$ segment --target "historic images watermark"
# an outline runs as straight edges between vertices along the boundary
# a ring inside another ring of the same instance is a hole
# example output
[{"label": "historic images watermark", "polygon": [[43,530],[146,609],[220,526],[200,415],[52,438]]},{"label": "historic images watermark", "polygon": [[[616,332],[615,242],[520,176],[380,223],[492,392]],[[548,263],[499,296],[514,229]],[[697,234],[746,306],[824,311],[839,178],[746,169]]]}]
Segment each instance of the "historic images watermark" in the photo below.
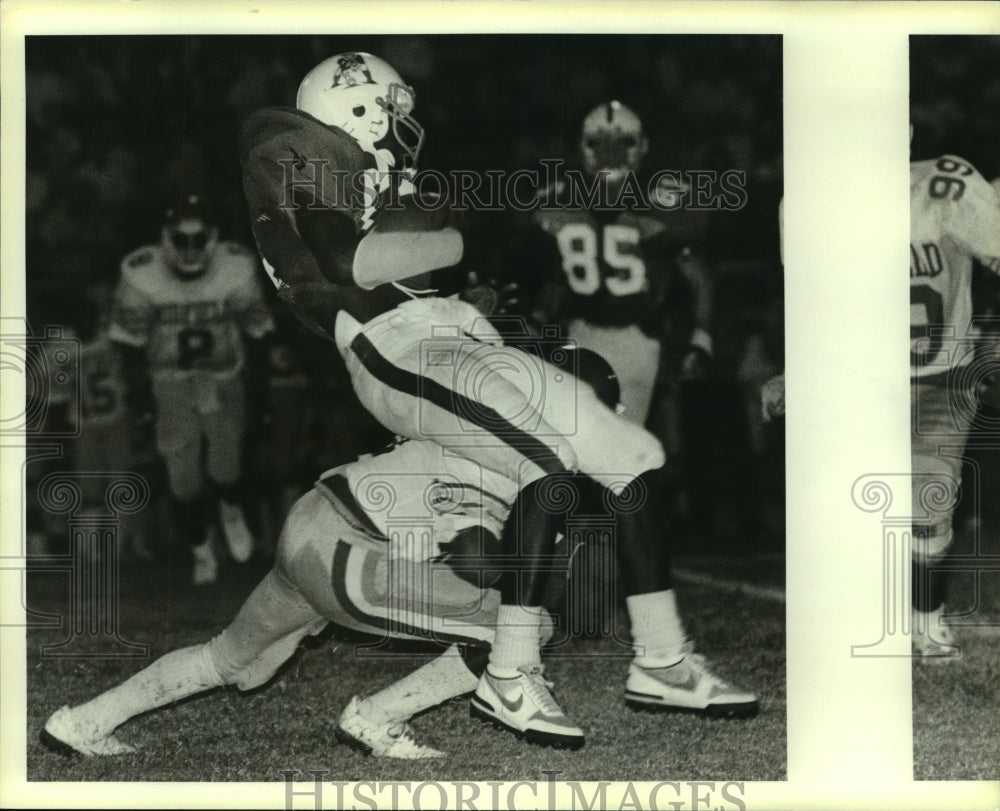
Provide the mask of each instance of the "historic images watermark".
[{"label": "historic images watermark", "polygon": [[452,211],[519,212],[586,209],[600,211],[627,210],[635,212],[676,211],[739,211],[747,204],[746,174],[743,170],[660,169],[644,177],[629,169],[611,183],[607,174],[588,175],[578,168],[566,168],[562,159],[541,159],[540,168],[515,170],[425,169],[413,174],[399,170],[351,172],[336,167],[326,158],[305,158],[299,155],[279,160],[284,172],[283,185],[285,197],[278,206],[287,210],[300,207],[294,195],[298,188],[312,193],[311,209],[348,207],[352,202],[368,210],[378,206],[390,211],[413,205],[426,211],[437,211],[447,207]]},{"label": "historic images watermark", "polygon": [[[962,470],[972,443],[979,452],[1000,452],[1000,410],[1000,326],[995,318],[979,318],[969,335],[956,335],[954,327],[933,326],[916,338],[911,356],[922,374],[912,379],[911,414],[912,471],[908,473],[883,473],[862,475],[852,485],[852,503],[862,511],[880,514],[882,554],[882,595],[881,630],[872,633],[872,641],[852,646],[853,657],[909,657],[917,654],[892,652],[895,638],[934,634],[936,629],[918,626],[929,621],[924,612],[911,611],[915,596],[929,594],[931,577],[960,572],[971,576],[973,609],[949,618],[952,627],[983,628],[997,625],[979,614],[984,574],[1000,574],[1000,557],[982,552],[977,521],[971,550],[956,552],[953,547],[955,509],[963,497],[971,499],[974,514],[981,510],[976,468],[970,470],[970,481],[962,482]],[[940,658],[960,658],[961,646],[955,643],[940,651]],[[983,439],[970,439],[970,432],[977,427]],[[935,357],[937,366],[926,361]]]},{"label": "historic images watermark", "polygon": [[[121,518],[146,508],[151,493],[145,478],[131,471],[53,471],[29,485],[25,476],[23,486],[33,492],[22,492],[21,506],[29,499],[50,516],[64,516],[67,531],[65,552],[29,555],[26,539],[22,538],[18,555],[1,557],[0,569],[12,582],[16,577],[26,618],[22,624],[6,621],[2,624],[66,630],[62,642],[42,646],[42,658],[148,658],[150,646],[123,639],[119,629],[119,532]],[[41,335],[33,332],[26,319],[6,318],[0,320],[0,365],[6,385],[24,392],[24,399],[5,396],[0,421],[0,454],[15,449],[25,454],[25,467],[32,461],[63,458],[62,443],[79,436],[86,411],[81,386],[81,342],[61,326],[48,326]],[[69,595],[65,614],[45,614],[28,609],[24,582],[29,565],[32,570],[62,573],[69,579]]]},{"label": "historic images watermark", "polygon": [[466,781],[358,781],[328,780],[328,770],[288,770],[279,772],[284,781],[285,808],[289,811],[294,808],[360,808],[469,809],[513,809],[518,808],[590,810],[637,808],[704,811],[746,811],[744,783],[735,781],[661,781],[653,783],[558,781],[559,770],[541,770],[546,781],[488,781],[481,783]]}]

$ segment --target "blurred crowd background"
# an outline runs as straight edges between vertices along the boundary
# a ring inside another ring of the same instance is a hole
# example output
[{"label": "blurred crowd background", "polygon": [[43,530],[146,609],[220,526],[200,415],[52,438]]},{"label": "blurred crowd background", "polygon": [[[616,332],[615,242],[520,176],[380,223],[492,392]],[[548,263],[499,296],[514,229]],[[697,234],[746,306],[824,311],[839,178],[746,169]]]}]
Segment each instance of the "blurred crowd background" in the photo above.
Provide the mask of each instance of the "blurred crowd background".
[{"label": "blurred crowd background", "polygon": [[957,155],[972,163],[987,180],[1000,177],[1000,48],[1000,37],[976,36],[912,36],[911,41],[910,80],[911,120],[914,126],[912,159],[921,160],[945,154]]},{"label": "blurred crowd background", "polygon": [[[416,90],[416,116],[428,133],[421,168],[511,169],[536,167],[541,158],[563,158],[575,164],[582,116],[598,102],[616,97],[638,110],[651,141],[648,168],[738,170],[746,173],[747,203],[743,210],[703,215],[690,233],[712,261],[717,283],[715,361],[710,377],[687,399],[686,456],[698,473],[679,483],[673,498],[676,527],[699,548],[784,549],[783,426],[760,422],[758,385],[783,367],[783,286],[778,247],[777,205],[782,193],[782,95],[780,36],[435,35],[431,36],[150,36],[28,37],[26,44],[26,230],[29,321],[36,331],[49,324],[69,325],[85,337],[96,315],[93,292],[114,285],[122,257],[141,245],[157,241],[164,210],[192,187],[207,191],[218,207],[222,237],[252,245],[235,137],[247,114],[266,105],[294,105],[298,82],[319,61],[344,50],[370,51],[387,59]],[[297,424],[311,426],[307,441],[272,441],[303,487],[326,468],[369,448],[379,429],[355,414],[353,395],[329,346],[303,333],[278,306],[274,311],[288,348],[283,374],[294,382],[291,399],[303,409]],[[257,470],[275,469],[262,440],[246,463]]]}]

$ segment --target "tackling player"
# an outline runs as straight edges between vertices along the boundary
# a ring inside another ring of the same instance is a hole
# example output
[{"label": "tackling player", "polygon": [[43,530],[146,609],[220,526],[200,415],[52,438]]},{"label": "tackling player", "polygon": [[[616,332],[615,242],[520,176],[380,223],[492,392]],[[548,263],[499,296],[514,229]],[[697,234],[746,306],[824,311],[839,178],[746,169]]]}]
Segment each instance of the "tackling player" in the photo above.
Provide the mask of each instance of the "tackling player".
[{"label": "tackling player", "polygon": [[[369,53],[343,53],[321,62],[300,83],[295,109],[267,108],[251,115],[240,132],[245,191],[258,250],[280,296],[307,326],[336,343],[361,403],[391,432],[413,439],[431,439],[518,484],[511,517],[500,536],[504,552],[531,561],[545,556],[554,540],[555,517],[543,499],[552,479],[579,469],[619,489],[664,462],[661,444],[641,427],[622,422],[587,389],[550,364],[510,347],[473,306],[428,288],[426,273],[455,265],[463,256],[463,238],[448,207],[415,195],[416,163],[425,134],[413,116],[414,92],[390,65]],[[538,637],[547,572],[530,566],[502,576],[498,630],[483,684],[522,683],[523,669],[540,665]],[[580,730],[563,717],[568,736],[581,737]]]},{"label": "tackling player", "polygon": [[[328,471],[292,508],[281,534],[275,566],[251,594],[232,623],[210,642],[170,652],[120,685],[75,708],[63,707],[48,718],[42,737],[49,744],[92,756],[133,752],[135,747],[113,736],[116,728],[133,716],[212,688],[233,684],[245,691],[265,684],[294,652],[304,636],[319,633],[327,622],[382,638],[430,640],[445,648],[443,653],[407,676],[366,699],[352,698],[340,716],[338,738],[376,756],[410,759],[441,757],[444,753],[415,741],[408,720],[415,714],[472,691],[471,714],[509,729],[530,742],[574,749],[584,745],[583,735],[574,733],[551,698],[541,665],[526,668],[516,683],[495,689],[481,677],[500,616],[501,596],[491,585],[511,560],[498,553],[500,535],[518,484],[431,441],[401,441],[386,451]],[[562,481],[578,495],[595,494],[615,520],[617,558],[625,589],[635,651],[626,682],[626,702],[648,708],[693,711],[724,717],[744,717],[757,712],[757,697],[734,688],[712,673],[692,648],[676,610],[664,545],[637,522],[632,504],[607,500],[590,480],[575,476]],[[618,398],[615,377],[600,356],[583,353],[577,367],[611,402]]]},{"label": "tackling player", "polygon": [[[249,559],[254,545],[240,506],[241,447],[245,425],[245,370],[248,356],[260,357],[263,340],[274,328],[257,279],[257,264],[251,253],[237,243],[219,240],[217,228],[202,199],[192,194],[168,212],[159,243],[135,249],[122,262],[109,337],[121,347],[128,397],[138,420],[155,420],[156,445],[166,461],[170,487],[172,521],[178,535],[190,542],[194,558],[193,580],[197,584],[215,582],[218,565],[209,530],[215,524],[209,512],[217,495],[222,528],[230,553],[239,563]],[[206,489],[206,477],[213,490]]]},{"label": "tackling player", "polygon": [[953,633],[943,618],[946,589],[945,571],[930,572],[945,556],[953,540],[953,501],[943,511],[940,504],[925,504],[926,483],[937,477],[945,479],[945,492],[955,489],[946,485],[949,477],[957,488],[961,478],[962,456],[973,417],[977,367],[973,362],[980,339],[972,318],[972,277],[974,260],[1000,275],[1000,204],[994,190],[968,162],[947,154],[939,158],[911,163],[910,176],[911,447],[912,469],[914,474],[913,515],[925,517],[913,523],[913,620],[911,633],[914,653],[923,660],[945,661],[956,653]]}]

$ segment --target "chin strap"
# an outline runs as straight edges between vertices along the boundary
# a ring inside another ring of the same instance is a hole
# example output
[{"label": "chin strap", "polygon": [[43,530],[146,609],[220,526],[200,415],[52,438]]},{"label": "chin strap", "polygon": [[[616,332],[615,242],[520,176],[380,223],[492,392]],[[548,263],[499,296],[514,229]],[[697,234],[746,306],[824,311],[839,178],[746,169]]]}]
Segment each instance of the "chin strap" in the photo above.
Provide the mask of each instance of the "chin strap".
[{"label": "chin strap", "polygon": [[391,282],[392,285],[412,298],[419,298],[423,296],[429,296],[437,293],[440,291],[436,288],[430,289],[424,289],[420,290],[406,286],[400,282]]}]

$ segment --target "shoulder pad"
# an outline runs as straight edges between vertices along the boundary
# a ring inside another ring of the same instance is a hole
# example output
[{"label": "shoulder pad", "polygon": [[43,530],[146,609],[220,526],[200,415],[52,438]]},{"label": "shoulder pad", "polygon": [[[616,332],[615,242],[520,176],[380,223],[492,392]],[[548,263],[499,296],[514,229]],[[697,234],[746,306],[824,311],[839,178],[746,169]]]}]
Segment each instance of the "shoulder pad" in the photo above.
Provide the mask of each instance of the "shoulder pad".
[{"label": "shoulder pad", "polygon": [[535,209],[531,214],[531,222],[537,227],[547,232],[555,232],[566,225],[577,223],[587,223],[591,222],[589,213],[580,209],[554,208],[552,209]]},{"label": "shoulder pad", "polygon": [[240,243],[231,241],[221,241],[218,249],[228,256],[252,258],[252,254],[245,246]]},{"label": "shoulder pad", "polygon": [[955,155],[944,155],[936,159],[911,164],[911,188],[915,185],[923,190],[929,203],[937,205],[945,204],[949,218],[994,217],[998,206],[997,192],[969,162]]},{"label": "shoulder pad", "polygon": [[213,257],[213,272],[217,274],[226,286],[240,287],[246,283],[248,279],[252,280],[257,277],[258,267],[256,256],[240,243],[228,241],[221,241],[218,246]]},{"label": "shoulder pad", "polygon": [[147,268],[151,268],[158,264],[157,260],[159,256],[159,247],[154,245],[148,245],[139,248],[133,251],[122,260],[121,267],[122,272],[133,271],[137,271]]},{"label": "shoulder pad", "polygon": [[959,187],[976,187],[980,192],[987,183],[971,163],[960,157],[948,154],[935,158],[911,163],[911,186],[925,186],[931,199],[952,200],[960,200],[963,195],[956,193]]},{"label": "shoulder pad", "polygon": [[535,198],[541,204],[558,199],[564,192],[566,185],[565,180],[559,180],[539,189],[535,194]]},{"label": "shoulder pad", "polygon": [[324,159],[326,170],[357,171],[368,167],[368,156],[348,134],[339,128],[327,126],[312,116],[293,108],[271,107],[256,111],[247,118],[240,129],[239,138],[240,159],[246,169],[250,160],[275,162],[290,159],[301,161]]},{"label": "shoulder pad", "polygon": [[640,239],[644,241],[653,239],[662,235],[666,229],[665,223],[661,220],[652,216],[628,212],[623,214],[620,221],[623,224],[631,225],[639,230],[640,235]]}]

